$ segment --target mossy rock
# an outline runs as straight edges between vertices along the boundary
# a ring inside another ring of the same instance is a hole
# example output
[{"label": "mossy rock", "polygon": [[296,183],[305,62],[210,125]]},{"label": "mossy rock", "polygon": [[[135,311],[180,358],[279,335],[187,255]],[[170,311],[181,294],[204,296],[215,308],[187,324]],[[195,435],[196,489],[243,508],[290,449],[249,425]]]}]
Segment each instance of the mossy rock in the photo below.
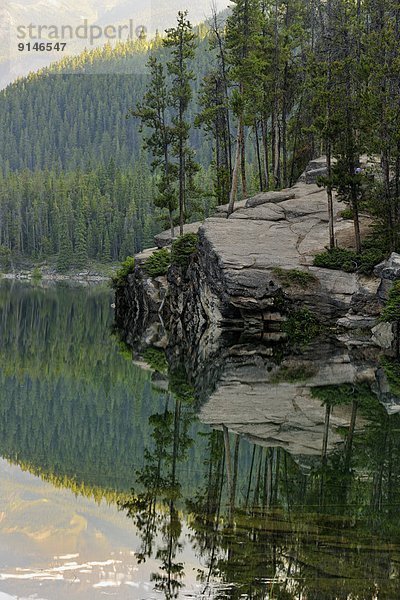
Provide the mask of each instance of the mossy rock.
[{"label": "mossy rock", "polygon": [[286,287],[290,287],[294,286],[299,287],[305,289],[310,287],[316,284],[318,280],[314,275],[309,272],[296,269],[284,269],[280,267],[276,267],[272,269],[273,274],[277,277],[282,285]]}]

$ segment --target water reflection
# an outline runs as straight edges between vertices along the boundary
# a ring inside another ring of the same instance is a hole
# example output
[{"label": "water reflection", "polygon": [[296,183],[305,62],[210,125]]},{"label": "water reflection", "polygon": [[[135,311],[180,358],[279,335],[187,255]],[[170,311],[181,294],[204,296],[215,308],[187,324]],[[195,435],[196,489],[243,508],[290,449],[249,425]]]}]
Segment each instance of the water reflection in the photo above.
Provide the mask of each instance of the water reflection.
[{"label": "water reflection", "polygon": [[[280,343],[267,346],[234,339],[188,347],[166,344],[162,336],[147,336],[130,349],[109,334],[112,317],[110,292],[100,289],[40,288],[2,283],[0,291],[0,455],[61,488],[69,488],[75,493],[106,500],[124,516],[134,555],[129,570],[129,594],[113,588],[114,597],[152,598],[156,593],[168,599],[192,595],[217,598],[342,599],[399,598],[400,530],[397,517],[400,503],[400,369],[395,356],[378,356],[375,347],[347,346],[326,339],[292,353]],[[31,544],[30,523],[7,523],[7,531],[18,531],[19,546]],[[52,598],[78,597],[77,591],[63,596],[52,587]],[[11,499],[1,509],[11,516]],[[30,553],[38,555],[37,534]],[[100,530],[114,535],[112,524]],[[40,588],[30,587],[29,593],[40,593]],[[75,539],[73,551],[80,547]]]},{"label": "water reflection", "polygon": [[[163,590],[166,598],[177,598],[184,565],[176,559],[180,529],[176,503],[184,505],[190,529],[189,538],[199,555],[203,568],[199,570],[198,579],[213,597],[309,599],[399,597],[400,530],[397,521],[400,498],[400,421],[397,392],[400,371],[396,357],[379,356],[372,346],[347,347],[331,340],[320,340],[300,353],[287,355],[281,345],[267,347],[229,341],[210,351],[205,362],[188,359],[172,345],[165,350],[139,342],[132,350],[153,369],[155,385],[159,386],[161,377],[179,412],[197,406],[200,420],[211,425],[204,454],[202,480],[192,494],[184,495],[178,490],[171,500],[168,475],[174,462],[165,455],[165,472],[161,453],[152,454],[153,475],[149,477],[145,470],[137,477],[141,486],[122,507],[143,532],[142,561],[155,552],[161,562],[162,575],[152,574],[157,587]],[[163,437],[174,422],[174,432],[180,430],[170,411],[152,417],[153,435],[164,450],[169,446]],[[174,376],[178,368],[192,394],[187,404],[179,396],[179,390],[172,391]],[[158,529],[164,533],[165,545],[154,548],[145,535]],[[170,507],[161,519],[151,518],[150,507]]]}]

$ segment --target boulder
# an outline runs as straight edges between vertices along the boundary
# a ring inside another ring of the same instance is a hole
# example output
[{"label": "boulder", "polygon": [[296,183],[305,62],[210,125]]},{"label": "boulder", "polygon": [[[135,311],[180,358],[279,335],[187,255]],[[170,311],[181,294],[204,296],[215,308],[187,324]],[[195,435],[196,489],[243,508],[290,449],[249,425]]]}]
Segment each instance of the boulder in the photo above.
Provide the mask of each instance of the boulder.
[{"label": "boulder", "polygon": [[[225,205],[221,205],[217,206],[215,210],[216,212],[215,216],[217,216],[226,217],[228,210],[228,204],[223,204]],[[236,201],[234,205],[234,211],[236,211],[240,209],[245,208],[247,200],[248,199],[243,199],[245,200]]]},{"label": "boulder", "polygon": [[393,252],[388,259],[380,263],[375,267],[374,272],[375,276],[379,277],[386,280],[392,281],[400,278],[400,254]]},{"label": "boulder", "polygon": [[138,265],[142,265],[146,260],[152,256],[154,252],[160,249],[156,246],[145,250],[135,255],[135,264]]},{"label": "boulder", "polygon": [[251,198],[246,201],[245,208],[251,208],[265,204],[270,203],[277,203],[295,198],[296,194],[293,190],[289,191],[279,191],[263,192],[258,194]]},{"label": "boulder", "polygon": [[299,179],[300,182],[304,182],[307,184],[315,184],[319,177],[323,177],[327,175],[327,169],[326,156],[321,156],[317,158],[310,161],[307,166],[305,170],[302,174]]},{"label": "boulder", "polygon": [[372,340],[374,344],[384,349],[390,349],[394,341],[393,327],[391,323],[384,323],[379,323],[372,328]]},{"label": "boulder", "polygon": [[262,205],[251,208],[242,208],[235,211],[230,217],[230,219],[245,219],[267,221],[280,221],[285,219],[285,212],[283,208],[279,205],[275,204],[270,204],[268,205]]}]

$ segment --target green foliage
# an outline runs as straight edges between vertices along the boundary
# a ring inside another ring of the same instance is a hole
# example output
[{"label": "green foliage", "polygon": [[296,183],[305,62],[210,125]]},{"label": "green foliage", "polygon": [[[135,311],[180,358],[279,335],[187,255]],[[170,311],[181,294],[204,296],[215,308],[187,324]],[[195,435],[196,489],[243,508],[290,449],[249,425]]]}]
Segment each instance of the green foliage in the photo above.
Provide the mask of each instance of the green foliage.
[{"label": "green foliage", "polygon": [[161,276],[166,274],[171,263],[171,257],[170,252],[165,248],[156,251],[144,262],[143,267],[147,274],[153,277]]},{"label": "green foliage", "polygon": [[56,170],[12,173],[0,180],[1,193],[0,198],[0,243],[6,252],[4,264],[10,264],[11,258],[15,261],[28,259],[32,261],[57,260],[59,268],[63,270],[86,267],[89,263],[111,261],[116,262],[153,244],[153,236],[164,228],[159,218],[160,213],[153,203],[153,186],[150,170],[143,160],[139,160],[131,169],[120,169],[111,161],[105,168],[101,165],[85,170],[62,172]]},{"label": "green foliage", "polygon": [[134,257],[128,256],[121,264],[120,268],[117,271],[115,275],[112,279],[112,284],[115,289],[122,286],[126,283],[126,279],[128,275],[134,273],[135,267],[135,261]]},{"label": "green foliage", "polygon": [[42,278],[42,273],[40,269],[41,268],[35,267],[32,272],[32,279],[37,280],[43,279]]},{"label": "green foliage", "polygon": [[287,320],[283,324],[283,330],[288,336],[290,341],[297,343],[304,344],[308,343],[321,332],[322,328],[318,320],[307,308],[303,308],[290,313]]},{"label": "green foliage", "polygon": [[316,368],[308,363],[299,362],[298,364],[294,364],[284,365],[279,368],[279,370],[274,373],[270,380],[271,383],[282,383],[286,382],[290,383],[301,382],[306,381],[314,376],[317,372]]},{"label": "green foliage", "polygon": [[171,252],[171,260],[172,264],[178,265],[184,269],[188,266],[190,259],[197,251],[198,239],[198,235],[195,233],[190,233],[182,235],[178,238],[172,243]]},{"label": "green foliage", "polygon": [[385,305],[381,315],[381,320],[388,322],[400,322],[400,281],[395,281],[392,286],[390,290],[388,295],[388,299]]},{"label": "green foliage", "polygon": [[398,359],[392,358],[385,356],[381,356],[380,363],[383,369],[388,380],[389,386],[392,393],[400,398],[400,364]]},{"label": "green foliage", "polygon": [[165,354],[163,350],[157,348],[149,347],[143,352],[142,357],[152,370],[165,375],[168,371],[168,363]]},{"label": "green foliage", "polygon": [[349,207],[347,207],[340,212],[340,217],[344,219],[352,220],[354,216],[353,210]]},{"label": "green foliage", "polygon": [[4,272],[8,272],[11,266],[11,252],[9,248],[3,245],[0,245],[0,269]]},{"label": "green foliage", "polygon": [[330,269],[336,269],[348,272],[355,272],[357,269],[357,254],[351,250],[340,248],[334,248],[326,251],[315,256],[313,264],[318,267],[322,267]]},{"label": "green foliage", "polygon": [[188,381],[187,373],[183,367],[178,367],[169,372],[169,383],[170,381],[169,389],[174,395],[177,400],[179,400],[188,405],[193,405],[195,402],[195,395],[196,391],[194,387]]},{"label": "green foliage", "polygon": [[296,269],[285,269],[278,267],[274,267],[272,271],[283,285],[288,287],[292,286],[296,286],[300,287],[304,289],[308,288],[314,284],[319,280],[311,273],[307,271],[303,271]]},{"label": "green foliage", "polygon": [[377,403],[377,398],[368,385],[364,383],[355,385],[347,383],[339,385],[318,386],[311,388],[311,395],[316,398],[320,399],[324,404],[334,406],[351,404],[355,400],[360,406],[365,414],[373,410]]},{"label": "green foliage", "polygon": [[315,256],[313,264],[316,266],[332,269],[342,270],[349,273],[356,272],[368,275],[372,273],[375,266],[385,258],[386,252],[379,248],[368,248],[364,250],[359,254],[352,250],[341,248],[334,248],[326,251]]},{"label": "green foliage", "polygon": [[386,252],[378,248],[372,248],[370,249],[364,249],[361,254],[359,258],[359,265],[358,272],[364,274],[369,275],[373,273],[374,267],[386,258]]}]

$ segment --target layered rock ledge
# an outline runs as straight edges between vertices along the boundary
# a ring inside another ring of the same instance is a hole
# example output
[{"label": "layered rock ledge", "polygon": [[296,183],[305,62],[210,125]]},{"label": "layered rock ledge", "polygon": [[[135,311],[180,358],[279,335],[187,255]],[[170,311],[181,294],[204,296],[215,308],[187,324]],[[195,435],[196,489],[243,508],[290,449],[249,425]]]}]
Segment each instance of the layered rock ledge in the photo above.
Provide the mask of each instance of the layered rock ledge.
[{"label": "layered rock ledge", "polygon": [[[158,248],[167,246],[172,242],[169,230],[155,237],[157,247],[137,256],[135,273],[129,276],[127,286],[117,294],[117,321],[121,327],[132,331],[160,318],[170,328],[176,329],[178,334],[189,330],[197,332],[205,327],[218,328],[224,327],[251,332],[264,336],[273,335],[279,324],[284,319],[285,307],[306,308],[315,314],[320,321],[351,330],[374,326],[380,313],[382,300],[377,292],[382,280],[379,276],[367,277],[363,275],[313,266],[314,255],[325,250],[328,240],[328,217],[326,191],[315,184],[300,181],[293,187],[282,191],[261,193],[249,199],[237,202],[234,212],[227,218],[227,206],[218,207],[215,215],[201,223],[195,223],[185,226],[187,232],[199,231],[198,251],[185,271],[172,266],[167,277],[150,278],[140,266]],[[339,246],[350,247],[353,239],[353,223],[340,217],[344,205],[334,198],[335,232]],[[285,281],[284,272],[293,270],[309,273],[306,282],[302,284]],[[361,231],[366,234],[371,223],[368,216],[361,216]]]}]

